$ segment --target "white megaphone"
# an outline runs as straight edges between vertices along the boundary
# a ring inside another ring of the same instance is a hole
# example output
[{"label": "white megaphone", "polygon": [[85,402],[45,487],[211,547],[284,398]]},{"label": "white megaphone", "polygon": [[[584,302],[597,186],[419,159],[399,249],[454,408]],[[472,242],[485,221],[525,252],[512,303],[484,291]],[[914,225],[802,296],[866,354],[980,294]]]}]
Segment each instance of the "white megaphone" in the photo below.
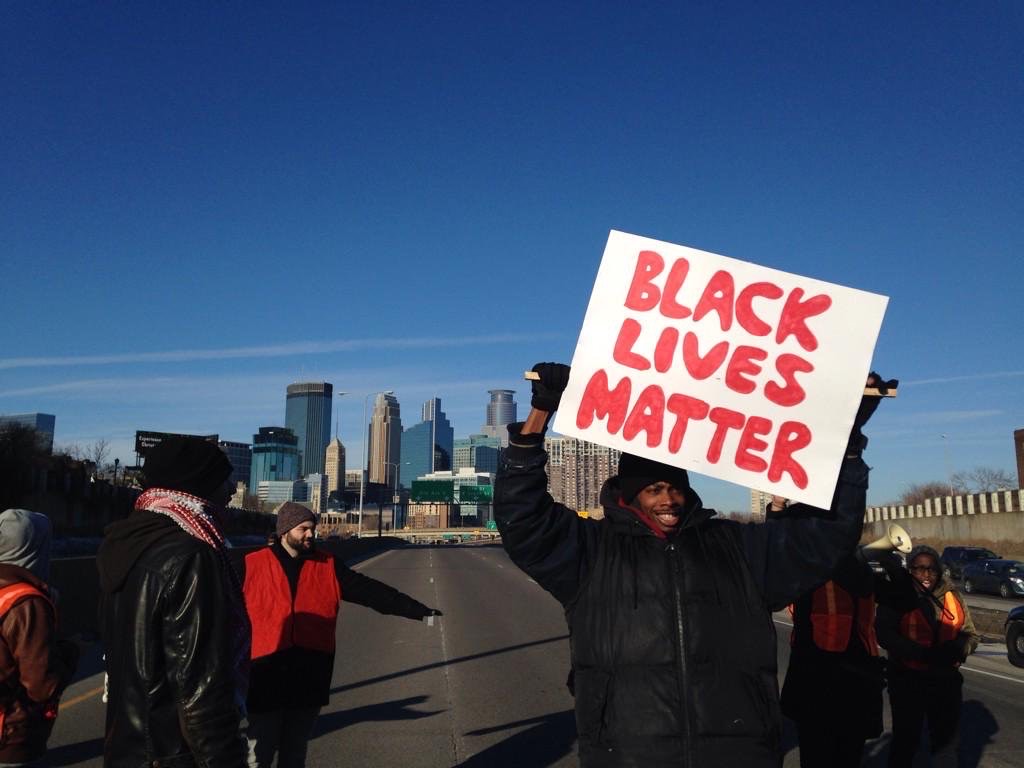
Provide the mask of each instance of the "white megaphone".
[{"label": "white megaphone", "polygon": [[862,549],[869,550],[893,550],[905,554],[909,554],[912,549],[912,545],[911,538],[904,528],[896,524],[889,524],[886,530],[886,534],[872,542],[862,546]]}]

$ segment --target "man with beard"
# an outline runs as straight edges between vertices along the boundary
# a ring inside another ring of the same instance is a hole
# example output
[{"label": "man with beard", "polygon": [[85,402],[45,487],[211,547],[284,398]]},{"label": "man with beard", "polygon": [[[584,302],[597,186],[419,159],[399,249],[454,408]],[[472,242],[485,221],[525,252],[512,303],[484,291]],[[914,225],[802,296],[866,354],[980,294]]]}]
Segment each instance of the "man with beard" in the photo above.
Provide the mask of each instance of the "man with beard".
[{"label": "man with beard", "polygon": [[277,753],[277,768],[300,768],[305,765],[308,740],[321,707],[328,703],[334,662],[337,613],[341,600],[367,606],[381,613],[418,620],[442,614],[383,583],[353,571],[332,556],[315,548],[315,516],[307,507],[288,501],[277,511],[276,538],[270,546],[245,556],[244,591],[246,606],[253,630],[251,682],[248,700],[249,767],[269,768]]},{"label": "man with beard", "polygon": [[246,748],[240,730],[249,658],[249,631],[238,574],[229,561],[223,533],[225,508],[233,489],[230,480],[232,465],[217,445],[196,437],[173,437],[149,449],[143,469],[144,487],[132,515],[107,527],[97,558],[101,589],[101,622],[109,684],[104,753],[104,766],[132,768],[144,765],[243,766]]},{"label": "man with beard", "polygon": [[778,697],[775,630],[770,613],[826,580],[838,561],[854,549],[861,531],[868,471],[860,455],[866,441],[860,430],[877,403],[863,405],[857,416],[830,510],[819,510],[814,518],[770,520],[760,525],[713,519],[714,511],[704,508],[684,469],[626,453],[621,456],[618,475],[607,480],[601,492],[604,519],[585,519],[553,500],[546,487],[544,432],[569,379],[569,366],[545,362],[534,366],[532,409],[525,422],[509,426],[509,446],[504,453],[495,486],[495,515],[504,546],[514,562],[564,605],[569,626],[580,765],[584,768],[621,768],[629,766],[773,767],[781,764],[781,720]]}]

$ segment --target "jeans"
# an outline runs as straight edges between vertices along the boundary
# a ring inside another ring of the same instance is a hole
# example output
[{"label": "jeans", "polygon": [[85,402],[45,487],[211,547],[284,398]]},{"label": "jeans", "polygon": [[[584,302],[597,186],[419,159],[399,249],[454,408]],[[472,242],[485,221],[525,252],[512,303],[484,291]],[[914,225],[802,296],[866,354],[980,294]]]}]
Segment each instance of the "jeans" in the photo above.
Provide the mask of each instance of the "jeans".
[{"label": "jeans", "polygon": [[304,768],[308,741],[321,707],[298,709],[285,709],[268,712],[249,713],[246,734],[248,746],[248,768],[270,768],[276,753],[278,755],[277,768]]}]

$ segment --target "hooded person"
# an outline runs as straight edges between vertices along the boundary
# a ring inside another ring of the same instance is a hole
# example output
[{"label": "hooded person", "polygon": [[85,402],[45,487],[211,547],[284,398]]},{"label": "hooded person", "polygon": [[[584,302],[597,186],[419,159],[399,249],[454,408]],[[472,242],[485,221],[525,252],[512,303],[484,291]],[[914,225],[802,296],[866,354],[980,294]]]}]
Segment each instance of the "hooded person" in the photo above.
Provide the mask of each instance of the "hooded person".
[{"label": "hooded person", "polygon": [[818,516],[747,524],[719,519],[702,502],[682,468],[627,453],[621,455],[618,474],[605,483],[599,496],[604,518],[583,518],[548,494],[543,434],[569,378],[569,366],[543,362],[534,367],[532,409],[525,422],[509,425],[509,447],[504,451],[495,484],[494,509],[503,544],[511,559],[563,605],[569,627],[580,765],[584,768],[635,766],[699,765],[708,768],[742,766],[774,768],[780,764],[782,725],[778,702],[775,630],[770,614],[826,579],[838,561],[853,550],[860,536],[867,481],[861,441],[851,441],[830,510],[818,510]]},{"label": "hooded person", "polygon": [[34,763],[42,758],[57,715],[59,696],[72,678],[78,658],[77,645],[58,638],[55,600],[48,586],[51,527],[49,517],[22,509],[8,509],[0,514],[0,681],[0,765],[24,765]]},{"label": "hooded person", "polygon": [[888,651],[888,685],[893,724],[889,766],[912,766],[925,722],[929,725],[929,748],[934,759],[943,756],[953,759],[957,741],[962,698],[962,675],[958,668],[976,648],[980,639],[964,599],[944,575],[938,552],[928,545],[916,545],[907,557],[907,568],[911,578],[905,582],[906,595],[901,604],[880,604],[876,624],[878,643]]},{"label": "hooded person", "polygon": [[233,467],[217,445],[200,438],[174,436],[149,449],[143,468],[143,489],[129,518],[108,525],[97,558],[101,590],[100,620],[108,673],[108,698],[104,760],[106,766],[136,766],[142,764],[242,765],[245,753],[240,727],[247,687],[250,632],[241,592],[241,581],[228,556],[224,535],[225,506],[232,493],[229,478]]}]

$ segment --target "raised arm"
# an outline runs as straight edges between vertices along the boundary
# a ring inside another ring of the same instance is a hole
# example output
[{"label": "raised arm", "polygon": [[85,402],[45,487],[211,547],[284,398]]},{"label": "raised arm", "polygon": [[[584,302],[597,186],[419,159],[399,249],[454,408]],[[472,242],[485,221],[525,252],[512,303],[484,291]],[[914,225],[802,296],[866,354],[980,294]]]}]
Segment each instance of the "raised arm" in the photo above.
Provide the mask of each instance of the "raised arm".
[{"label": "raised arm", "polygon": [[856,548],[862,531],[868,483],[868,467],[860,457],[868,442],[861,429],[877,408],[881,397],[899,384],[896,380],[886,381],[873,371],[868,377],[867,386],[877,388],[879,394],[864,396],[855,418],[830,510],[823,510],[800,504],[791,507],[784,518],[743,526],[742,531],[745,550],[754,578],[761,587],[765,601],[773,610],[779,609],[830,578],[836,566]]},{"label": "raised arm", "polygon": [[585,572],[588,553],[597,537],[596,522],[579,518],[573,510],[555,502],[547,491],[546,454],[543,448],[544,433],[551,414],[557,407],[569,375],[569,366],[553,363],[542,363],[533,367],[539,378],[534,381],[530,413],[525,422],[509,426],[509,445],[504,451],[495,484],[494,510],[503,545],[513,562],[565,605],[575,596]]}]

